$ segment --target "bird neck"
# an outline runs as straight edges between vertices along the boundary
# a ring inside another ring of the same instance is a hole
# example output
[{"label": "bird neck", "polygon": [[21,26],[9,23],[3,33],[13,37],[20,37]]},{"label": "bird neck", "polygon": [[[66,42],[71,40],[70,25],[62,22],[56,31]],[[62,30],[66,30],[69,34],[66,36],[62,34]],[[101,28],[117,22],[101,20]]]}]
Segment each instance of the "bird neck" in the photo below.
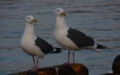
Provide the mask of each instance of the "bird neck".
[{"label": "bird neck", "polygon": [[27,36],[27,37],[31,36],[35,36],[34,33],[34,28],[33,24],[30,24],[26,23],[23,36]]},{"label": "bird neck", "polygon": [[61,29],[62,28],[63,29],[67,27],[68,28],[65,22],[65,18],[62,16],[57,16],[56,19],[56,29]]}]

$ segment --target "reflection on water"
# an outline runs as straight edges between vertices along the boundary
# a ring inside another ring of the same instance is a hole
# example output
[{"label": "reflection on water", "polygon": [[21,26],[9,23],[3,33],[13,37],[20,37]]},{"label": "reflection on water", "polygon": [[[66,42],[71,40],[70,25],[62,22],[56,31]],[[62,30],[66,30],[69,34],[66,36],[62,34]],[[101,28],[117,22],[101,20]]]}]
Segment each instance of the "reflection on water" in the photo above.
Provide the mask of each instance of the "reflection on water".
[{"label": "reflection on water", "polygon": [[[24,18],[25,16],[30,14],[35,16],[41,22],[37,23],[40,25],[36,27],[36,32],[40,37],[44,38],[49,42],[54,45],[57,45],[53,37],[53,32],[55,22],[55,18],[54,11],[57,7],[62,7],[66,9],[68,16],[66,17],[67,23],[70,26],[79,30],[83,31],[87,34],[90,35],[95,38],[98,42],[106,45],[109,46],[115,47],[115,49],[111,50],[102,50],[103,54],[103,55],[98,54],[98,53],[86,50],[87,51],[80,51],[76,52],[77,62],[82,63],[83,63],[88,67],[90,71],[90,75],[98,75],[107,72],[112,69],[111,68],[111,64],[113,60],[116,55],[120,54],[120,34],[119,36],[120,30],[120,1],[118,0],[68,0],[1,0],[0,3],[0,75],[8,74],[9,73],[21,71],[29,69],[32,67],[32,62],[27,62],[32,60],[31,59],[31,58],[22,51],[21,50],[19,46],[19,42],[24,28]],[[66,58],[65,59],[66,52],[63,52],[63,53],[55,55],[46,55],[44,59],[41,59],[40,66],[41,67],[51,66],[65,62]],[[52,61],[50,60],[55,59],[57,60]]]}]

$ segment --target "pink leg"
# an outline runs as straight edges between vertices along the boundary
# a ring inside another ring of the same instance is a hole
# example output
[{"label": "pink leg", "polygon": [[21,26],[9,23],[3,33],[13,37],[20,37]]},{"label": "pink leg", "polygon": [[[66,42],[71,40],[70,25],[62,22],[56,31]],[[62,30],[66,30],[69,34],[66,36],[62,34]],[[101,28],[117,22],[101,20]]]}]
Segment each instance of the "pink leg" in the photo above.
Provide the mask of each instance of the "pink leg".
[{"label": "pink leg", "polygon": [[72,51],[68,50],[68,65],[70,62],[70,56],[71,52]]},{"label": "pink leg", "polygon": [[75,53],[73,49],[72,53],[71,55],[71,50],[68,50],[68,62],[64,64],[70,64],[71,60],[71,56],[72,57],[72,61],[74,62],[71,63],[75,63]]},{"label": "pink leg", "polygon": [[75,63],[75,53],[73,49],[72,53],[73,59],[73,63]]},{"label": "pink leg", "polygon": [[36,64],[38,70],[38,68],[39,58],[37,56],[37,59]]},{"label": "pink leg", "polygon": [[36,60],[34,56],[32,57],[33,59],[33,63],[34,65],[32,71],[37,71],[38,69],[38,58],[36,62]]},{"label": "pink leg", "polygon": [[67,62],[63,63],[66,64],[70,64],[70,56],[71,52],[72,51],[68,50],[68,57]]},{"label": "pink leg", "polygon": [[36,65],[35,62],[35,58],[36,57],[32,56],[33,60],[33,67],[37,66]]}]

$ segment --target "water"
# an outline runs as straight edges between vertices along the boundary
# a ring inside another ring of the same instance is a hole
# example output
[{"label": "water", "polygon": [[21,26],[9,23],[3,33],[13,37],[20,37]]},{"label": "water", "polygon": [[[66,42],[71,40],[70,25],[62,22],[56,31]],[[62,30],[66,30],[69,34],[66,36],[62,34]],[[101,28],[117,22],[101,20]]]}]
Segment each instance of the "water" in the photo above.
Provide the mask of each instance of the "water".
[{"label": "water", "polygon": [[[111,46],[116,48],[115,49],[109,50],[102,50],[102,54],[96,53],[97,52],[87,50],[83,51],[77,51],[76,54],[76,62],[81,63],[82,63],[88,67],[90,75],[98,75],[111,71],[111,65],[115,57],[119,54],[120,54],[120,34],[119,36],[120,30],[120,1],[118,0],[68,0],[0,0],[0,75],[3,75],[16,72],[27,70],[31,68],[32,66],[32,61],[30,56],[24,53],[21,49],[19,44],[21,36],[23,32],[25,20],[24,19],[26,15],[34,15],[37,20],[38,18],[39,22],[38,23],[39,25],[35,27],[36,29],[36,34],[43,38],[53,45],[58,46],[55,40],[53,35],[55,23],[55,17],[54,10],[58,7],[62,7],[66,9],[67,15],[66,19],[67,23],[69,26],[82,31],[91,36],[95,38],[99,43],[104,44],[111,47]],[[57,64],[61,64],[65,62],[67,58],[66,53],[68,52],[64,52],[59,54],[53,55],[47,55],[42,59],[40,61],[39,66],[42,67],[52,66]]]}]

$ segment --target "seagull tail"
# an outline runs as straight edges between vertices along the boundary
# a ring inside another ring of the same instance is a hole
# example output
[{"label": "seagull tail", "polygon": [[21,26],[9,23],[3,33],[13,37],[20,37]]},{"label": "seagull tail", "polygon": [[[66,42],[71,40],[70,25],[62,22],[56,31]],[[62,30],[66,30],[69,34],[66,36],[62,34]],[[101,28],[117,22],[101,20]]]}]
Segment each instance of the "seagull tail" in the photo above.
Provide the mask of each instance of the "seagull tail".
[{"label": "seagull tail", "polygon": [[61,53],[62,52],[62,48],[59,48],[55,47],[53,51],[50,53]]},{"label": "seagull tail", "polygon": [[99,44],[97,44],[96,48],[92,48],[92,50],[94,50],[99,53],[102,54],[100,50],[101,49],[114,49],[111,47],[112,48]]}]

